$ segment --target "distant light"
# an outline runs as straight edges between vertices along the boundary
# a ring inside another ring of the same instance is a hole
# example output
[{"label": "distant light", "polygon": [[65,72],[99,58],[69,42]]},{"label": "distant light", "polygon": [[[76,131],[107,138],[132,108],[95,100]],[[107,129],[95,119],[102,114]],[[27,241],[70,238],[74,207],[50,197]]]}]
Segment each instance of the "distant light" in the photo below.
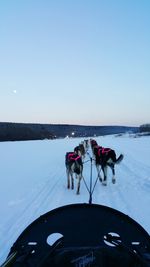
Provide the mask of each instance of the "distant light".
[{"label": "distant light", "polygon": [[74,132],[71,133],[74,137],[75,133]]}]

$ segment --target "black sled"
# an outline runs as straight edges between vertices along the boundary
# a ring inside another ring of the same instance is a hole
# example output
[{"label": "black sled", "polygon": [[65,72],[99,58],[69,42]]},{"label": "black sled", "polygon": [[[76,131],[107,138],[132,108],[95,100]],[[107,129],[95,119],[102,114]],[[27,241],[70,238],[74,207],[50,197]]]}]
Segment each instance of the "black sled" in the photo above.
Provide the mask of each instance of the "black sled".
[{"label": "black sled", "polygon": [[[135,221],[126,215],[114,209],[105,206],[94,204],[72,204],[55,209],[43,215],[36,220],[25,229],[13,245],[5,262],[1,267],[84,267],[146,267],[150,266],[150,237],[146,231]],[[58,240],[53,240],[54,235]]]}]

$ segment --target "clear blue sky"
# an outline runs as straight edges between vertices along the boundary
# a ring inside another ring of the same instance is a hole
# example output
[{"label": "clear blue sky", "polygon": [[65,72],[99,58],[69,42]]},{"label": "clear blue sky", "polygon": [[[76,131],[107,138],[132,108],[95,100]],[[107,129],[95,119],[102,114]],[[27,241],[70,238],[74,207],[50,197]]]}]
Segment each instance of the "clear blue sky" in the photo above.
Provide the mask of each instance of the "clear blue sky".
[{"label": "clear blue sky", "polygon": [[150,123],[150,0],[145,0],[0,0],[0,121],[43,123],[59,123],[93,125],[125,125],[138,126],[144,123]]}]

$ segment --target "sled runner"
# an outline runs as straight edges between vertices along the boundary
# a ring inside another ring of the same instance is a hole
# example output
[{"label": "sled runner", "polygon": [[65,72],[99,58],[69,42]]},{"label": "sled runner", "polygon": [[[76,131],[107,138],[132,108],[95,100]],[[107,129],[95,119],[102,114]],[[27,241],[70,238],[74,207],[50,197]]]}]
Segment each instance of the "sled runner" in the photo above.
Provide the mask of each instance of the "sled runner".
[{"label": "sled runner", "polygon": [[[2,266],[8,267],[92,267],[108,267],[112,266],[119,267],[146,267],[150,266],[150,237],[143,227],[128,216],[114,209],[104,206],[96,204],[71,204],[53,210],[41,216],[27,227],[18,238],[12,247],[6,261]],[[54,236],[56,237],[54,241]]]}]

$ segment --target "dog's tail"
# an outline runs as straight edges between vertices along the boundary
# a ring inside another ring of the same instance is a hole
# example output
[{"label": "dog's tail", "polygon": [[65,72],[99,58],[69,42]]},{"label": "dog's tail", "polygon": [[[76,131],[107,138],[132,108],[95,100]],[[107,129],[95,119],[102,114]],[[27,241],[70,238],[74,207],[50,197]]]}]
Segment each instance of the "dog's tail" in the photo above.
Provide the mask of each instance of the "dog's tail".
[{"label": "dog's tail", "polygon": [[124,156],[123,154],[119,154],[121,155],[117,158],[115,163],[118,164],[123,160]]}]

